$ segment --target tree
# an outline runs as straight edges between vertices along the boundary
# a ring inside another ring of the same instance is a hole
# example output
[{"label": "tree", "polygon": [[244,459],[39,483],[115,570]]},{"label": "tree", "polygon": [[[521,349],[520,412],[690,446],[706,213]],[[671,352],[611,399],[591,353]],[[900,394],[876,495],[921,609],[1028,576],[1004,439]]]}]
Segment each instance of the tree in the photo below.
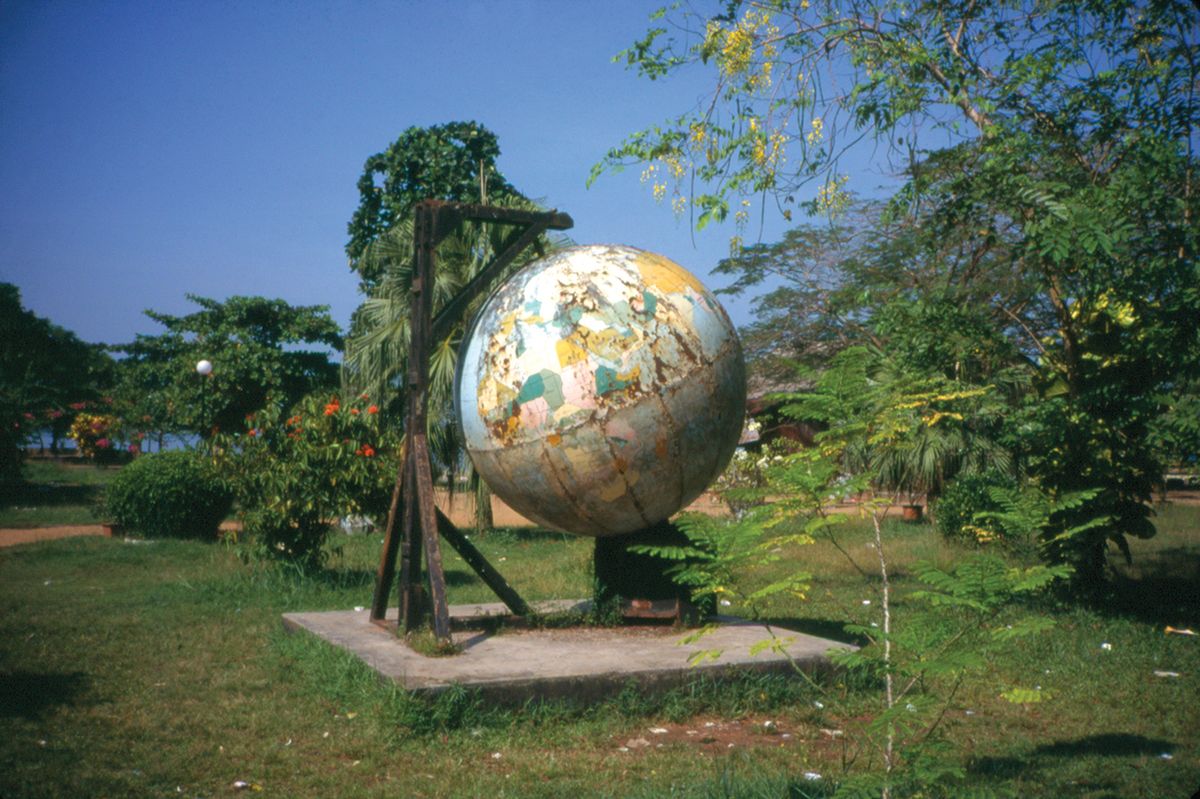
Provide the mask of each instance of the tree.
[{"label": "tree", "polygon": [[[610,153],[600,170],[632,160],[650,162],[659,193],[673,181],[678,193],[693,175],[703,191],[689,198],[700,225],[726,217],[733,206],[743,227],[754,202],[773,203],[787,219],[795,208],[836,216],[851,204],[838,158],[857,140],[873,135],[906,179],[890,206],[918,236],[918,270],[938,279],[904,288],[901,269],[894,269],[894,297],[915,297],[918,286],[952,287],[934,298],[964,308],[972,282],[1004,287],[1003,276],[1016,276],[1004,292],[984,298],[991,337],[998,331],[1028,363],[1033,389],[1022,406],[1024,435],[1013,445],[1030,472],[1054,495],[1098,489],[1078,518],[1106,517],[1108,522],[1068,541],[1048,544],[1053,558],[1073,562],[1079,583],[1096,587],[1102,578],[1108,540],[1127,552],[1126,537],[1153,534],[1146,503],[1161,467],[1147,437],[1162,392],[1200,367],[1195,320],[1199,314],[1194,138],[1198,120],[1197,11],[1185,2],[1054,3],[878,2],[800,2],[730,2],[706,18],[693,14],[676,19],[680,37],[658,25],[623,55],[645,75],[656,79],[690,64],[704,64],[715,73],[711,101],[665,126],[641,132]],[[919,323],[932,333],[938,320],[921,311]],[[799,200],[810,181],[816,194]],[[936,136],[937,149],[923,149]]]},{"label": "tree", "polygon": [[[514,189],[494,167],[500,150],[495,135],[477,123],[455,122],[427,128],[409,128],[384,152],[369,158],[359,182],[360,202],[349,225],[351,239],[346,248],[366,298],[355,314],[347,343],[343,382],[348,393],[366,392],[375,397],[392,397],[388,407],[398,419],[404,405],[403,376],[407,368],[414,206],[425,199],[483,203],[525,210],[544,210]],[[456,473],[466,464],[451,428],[454,416],[451,406],[457,349],[467,324],[480,305],[482,298],[468,306],[444,339],[436,344],[431,358],[430,439],[436,461],[445,470]],[[501,225],[469,222],[438,245],[434,314],[501,250],[511,229]],[[491,528],[490,497],[486,486],[468,469],[468,479],[476,493],[477,527]],[[497,281],[529,262],[529,252],[523,253]],[[534,248],[541,253],[556,244],[543,235]]]},{"label": "tree", "polygon": [[[182,317],[146,311],[147,316],[166,327],[166,332],[155,336],[138,335],[134,342],[115,348],[127,356],[122,360],[119,400],[124,416],[143,429],[188,432],[206,437],[220,430],[241,430],[246,416],[260,410],[272,399],[290,406],[316,388],[335,389],[338,378],[338,366],[330,361],[330,350],[341,350],[342,337],[326,306],[292,306],[282,300],[236,296],[223,302],[193,295],[187,297],[202,309]],[[203,359],[213,363],[211,376],[197,374],[196,363]],[[300,349],[300,345],[316,345],[327,349]]]},{"label": "tree", "polygon": [[50,428],[55,442],[66,433],[77,410],[87,403],[101,400],[111,384],[113,363],[100,346],[83,342],[73,333],[25,309],[21,302],[19,289],[12,284],[0,283],[0,483],[20,482],[21,447],[29,436],[46,426]]},{"label": "tree", "polygon": [[386,150],[368,157],[357,183],[360,200],[348,226],[350,237],[346,247],[351,267],[360,276],[362,293],[369,294],[378,287],[383,275],[381,261],[376,258],[364,258],[370,246],[396,225],[411,218],[413,207],[422,200],[431,199],[464,202],[500,201],[524,198],[495,167],[500,151],[496,135],[480,124],[473,122],[452,122],[423,128],[410,126]]}]

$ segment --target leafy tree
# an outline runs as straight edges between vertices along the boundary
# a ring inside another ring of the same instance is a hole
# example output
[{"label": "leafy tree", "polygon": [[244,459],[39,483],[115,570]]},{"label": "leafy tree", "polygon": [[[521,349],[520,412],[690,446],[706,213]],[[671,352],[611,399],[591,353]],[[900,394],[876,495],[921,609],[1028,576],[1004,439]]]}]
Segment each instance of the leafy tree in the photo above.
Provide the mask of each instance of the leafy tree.
[{"label": "leafy tree", "polygon": [[[425,199],[483,203],[522,210],[543,210],[514,189],[494,167],[500,150],[495,135],[477,123],[455,122],[427,128],[409,128],[384,152],[369,158],[359,183],[360,203],[350,223],[351,240],[346,249],[366,298],[355,314],[347,344],[343,383],[348,393],[368,392],[372,396],[392,398],[386,406],[397,421],[404,411],[403,376],[407,370],[412,272],[413,208]],[[435,313],[503,247],[512,229],[501,225],[468,222],[438,245],[433,307]],[[461,466],[467,466],[452,431],[453,412],[450,405],[458,344],[481,299],[467,308],[443,340],[435,343],[431,359],[430,438],[435,460],[443,468],[456,474]],[[486,485],[468,470],[469,481],[476,495],[477,527],[491,527],[490,498]],[[528,251],[509,267],[508,274],[529,262]],[[555,243],[543,236],[535,247],[543,252]]]},{"label": "leafy tree", "polygon": [[[1109,522],[1052,549],[1052,557],[1074,563],[1079,582],[1096,587],[1102,578],[1108,540],[1127,552],[1126,537],[1152,535],[1146,502],[1162,468],[1147,439],[1163,392],[1197,370],[1197,246],[1194,138],[1197,122],[1197,11],[1186,2],[1045,3],[903,2],[735,2],[707,16],[686,11],[675,27],[657,26],[623,56],[651,79],[697,63],[715,72],[711,101],[667,125],[641,132],[611,152],[601,167],[648,161],[657,193],[681,192],[693,175],[702,192],[688,197],[700,225],[732,215],[743,228],[755,202],[772,203],[789,219],[794,208],[837,216],[852,204],[838,160],[855,141],[872,135],[907,179],[888,210],[913,237],[916,270],[930,278],[905,287],[906,269],[891,268],[894,300],[919,298],[922,287],[943,287],[915,317],[926,333],[926,346],[910,346],[910,355],[945,359],[945,326],[991,345],[1001,338],[1027,361],[1032,388],[1022,409],[1017,457],[1057,497],[1094,488],[1092,499],[1071,511],[1081,520],[1103,515]],[[982,298],[984,339],[948,310],[972,307],[970,285],[1005,288]],[[899,304],[867,303],[893,313],[892,331],[908,324]],[[816,193],[804,201],[801,191],[810,182]],[[879,312],[876,333],[889,323]]]},{"label": "leafy tree", "polygon": [[112,361],[104,353],[102,347],[82,342],[76,335],[25,309],[21,302],[19,289],[12,284],[0,283],[0,483],[20,482],[21,447],[29,436],[45,426],[50,428],[55,442],[65,434],[76,412],[88,402],[101,400],[112,380]]},{"label": "leafy tree", "polygon": [[369,294],[378,287],[383,275],[381,259],[366,257],[369,247],[396,225],[411,218],[413,207],[422,200],[433,199],[464,202],[499,201],[524,198],[495,167],[500,151],[496,135],[480,124],[473,122],[451,122],[428,127],[410,127],[385,150],[368,157],[358,183],[359,203],[348,226],[350,237],[346,250],[352,269],[359,273],[363,294]]},{"label": "leafy tree", "polygon": [[[291,306],[282,300],[235,296],[223,301],[187,295],[201,310],[180,317],[149,311],[145,314],[164,326],[167,332],[154,336],[139,335],[134,342],[114,349],[122,353],[120,399],[124,416],[143,429],[196,433],[205,438],[220,430],[241,430],[245,416],[259,411],[272,399],[291,405],[316,388],[334,389],[339,373],[327,350],[340,350],[343,340],[326,306]],[[197,375],[196,363],[204,358],[214,365],[210,376]],[[301,349],[301,345],[317,345],[328,349]]]}]

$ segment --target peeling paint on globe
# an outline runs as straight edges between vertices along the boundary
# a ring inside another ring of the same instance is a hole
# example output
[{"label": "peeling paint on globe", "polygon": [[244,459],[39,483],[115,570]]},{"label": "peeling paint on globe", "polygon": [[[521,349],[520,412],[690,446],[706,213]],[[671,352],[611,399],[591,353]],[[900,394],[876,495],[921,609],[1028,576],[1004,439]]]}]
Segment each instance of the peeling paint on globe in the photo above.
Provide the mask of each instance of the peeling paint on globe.
[{"label": "peeling paint on globe", "polygon": [[742,431],[746,388],[744,359],[736,332],[717,300],[690,272],[662,256],[625,246],[592,245],[565,249],[522,269],[490,296],[476,318],[460,354],[455,403],[467,450],[476,469],[496,494],[518,512],[538,523],[580,535],[606,536],[626,534],[664,520],[699,496],[728,463]]}]

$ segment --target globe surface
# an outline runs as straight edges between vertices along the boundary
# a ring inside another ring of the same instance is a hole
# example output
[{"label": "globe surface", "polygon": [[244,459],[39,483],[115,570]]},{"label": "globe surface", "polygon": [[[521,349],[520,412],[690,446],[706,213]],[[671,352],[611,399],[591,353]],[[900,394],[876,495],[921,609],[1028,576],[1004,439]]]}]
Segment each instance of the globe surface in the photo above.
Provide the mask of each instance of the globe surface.
[{"label": "globe surface", "polygon": [[736,447],[743,425],[746,377],[742,351],[734,328],[714,296],[689,272],[662,256],[625,246],[591,245],[565,249],[520,270],[490,296],[475,319],[460,354],[455,401],[466,448],[477,471],[500,498],[532,521],[576,534],[595,536],[622,535],[664,520],[697,497],[723,469]]}]

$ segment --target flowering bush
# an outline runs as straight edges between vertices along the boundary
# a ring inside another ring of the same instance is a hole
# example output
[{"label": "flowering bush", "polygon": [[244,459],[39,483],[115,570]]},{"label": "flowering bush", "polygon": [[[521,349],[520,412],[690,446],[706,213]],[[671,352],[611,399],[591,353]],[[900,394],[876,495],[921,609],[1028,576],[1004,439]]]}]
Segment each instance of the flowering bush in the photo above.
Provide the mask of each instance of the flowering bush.
[{"label": "flowering bush", "polygon": [[263,412],[246,416],[244,433],[217,435],[210,443],[238,497],[245,533],[252,547],[259,554],[291,560],[305,567],[319,566],[324,556],[323,545],[331,523],[343,516],[379,517],[386,513],[397,468],[398,439],[383,428],[376,407],[364,395],[347,402],[322,392],[307,396],[290,410],[271,403]]},{"label": "flowering bush", "polygon": [[81,455],[89,459],[100,462],[114,460],[119,450],[116,439],[118,424],[116,417],[108,414],[97,414],[82,412],[76,416],[70,428],[69,437],[74,440]]}]

